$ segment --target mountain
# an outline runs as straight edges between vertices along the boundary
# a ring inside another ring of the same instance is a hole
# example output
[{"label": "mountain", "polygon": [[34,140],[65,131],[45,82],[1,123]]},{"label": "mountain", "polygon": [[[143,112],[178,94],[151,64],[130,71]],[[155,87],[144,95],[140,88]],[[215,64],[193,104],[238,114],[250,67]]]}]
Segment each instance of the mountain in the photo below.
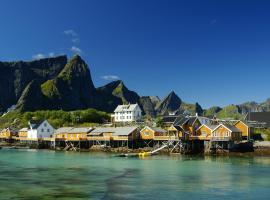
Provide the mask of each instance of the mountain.
[{"label": "mountain", "polygon": [[142,109],[145,115],[149,116],[154,117],[156,116],[156,112],[155,107],[149,96],[142,96],[139,101],[140,106],[141,104],[141,109]]},{"label": "mountain", "polygon": [[20,98],[23,92],[28,85],[34,80],[40,83],[52,78],[56,77],[62,69],[63,69],[67,62],[67,56],[59,56],[54,58],[48,58],[34,61],[26,62],[21,61],[15,62],[0,62],[1,79],[0,80],[0,112],[6,111],[11,105],[15,105]]},{"label": "mountain", "polygon": [[[140,96],[135,92],[128,89],[121,80],[116,80],[118,81],[114,81],[104,86],[97,88],[97,91],[98,93],[101,97],[103,99],[101,108],[103,111],[105,107],[105,111],[109,112],[113,112],[117,105],[122,104],[126,104],[130,103],[132,104],[136,103],[140,104],[140,100]],[[141,107],[142,109],[142,106],[140,105]]]},{"label": "mountain", "polygon": [[162,101],[157,104],[156,109],[157,113],[161,115],[165,115],[169,113],[167,112],[172,112],[176,111],[180,108],[182,101],[175,93],[174,91],[173,91],[169,93]]},{"label": "mountain", "polygon": [[223,109],[222,108],[217,106],[213,106],[213,107],[208,108],[210,109],[206,109],[203,111],[203,115],[207,117],[213,117],[219,112]]},{"label": "mountain", "polygon": [[151,96],[149,97],[154,107],[156,107],[160,102],[161,101],[159,97],[157,96]]},{"label": "mountain", "polygon": [[52,58],[48,58],[26,62],[22,61],[14,62],[0,62],[1,77],[0,82],[0,113],[4,112],[9,108],[15,106],[18,111],[55,110],[75,110],[93,108],[108,112],[113,112],[116,106],[120,104],[137,103],[139,104],[144,114],[153,117],[157,115],[167,115],[172,112],[180,114],[184,114],[195,115],[195,113],[206,116],[216,116],[220,118],[229,118],[227,117],[238,118],[242,117],[249,112],[255,112],[270,111],[270,98],[261,103],[253,102],[248,102],[237,105],[229,105],[222,108],[216,106],[203,110],[199,103],[192,104],[182,101],[176,93],[172,92],[165,97],[162,101],[156,96],[146,96],[140,97],[136,92],[129,90],[121,80],[114,81],[98,88],[94,87],[89,67],[81,57],[77,55],[68,60],[65,55]]},{"label": "mountain", "polygon": [[183,102],[182,103],[180,107],[180,113],[191,115],[193,115],[198,114],[199,116],[203,115],[203,110],[199,103],[191,104]]}]

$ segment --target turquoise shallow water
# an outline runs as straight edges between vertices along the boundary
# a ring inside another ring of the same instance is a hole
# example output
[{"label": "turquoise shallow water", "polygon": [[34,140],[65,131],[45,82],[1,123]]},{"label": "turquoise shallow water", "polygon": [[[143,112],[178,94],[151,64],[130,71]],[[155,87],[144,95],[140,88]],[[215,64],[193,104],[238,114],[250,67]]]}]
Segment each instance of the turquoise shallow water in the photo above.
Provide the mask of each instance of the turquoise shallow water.
[{"label": "turquoise shallow water", "polygon": [[270,157],[248,157],[244,158],[234,157],[207,157],[157,156],[144,159],[130,158],[119,158],[115,157],[111,154],[43,151],[29,150],[7,150],[1,149],[0,154],[0,199],[116,199],[246,199],[269,199],[270,193]]}]

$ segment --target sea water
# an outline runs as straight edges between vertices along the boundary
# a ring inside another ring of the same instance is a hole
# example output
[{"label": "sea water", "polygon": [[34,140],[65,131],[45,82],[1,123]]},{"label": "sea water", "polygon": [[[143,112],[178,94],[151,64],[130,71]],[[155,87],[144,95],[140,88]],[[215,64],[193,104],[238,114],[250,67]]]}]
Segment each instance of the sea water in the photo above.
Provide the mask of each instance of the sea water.
[{"label": "sea water", "polygon": [[142,158],[120,158],[112,154],[98,153],[59,152],[44,150],[8,150],[2,149],[0,152],[0,199],[104,199],[221,199],[270,199],[270,157],[214,157],[167,156],[167,155]]}]

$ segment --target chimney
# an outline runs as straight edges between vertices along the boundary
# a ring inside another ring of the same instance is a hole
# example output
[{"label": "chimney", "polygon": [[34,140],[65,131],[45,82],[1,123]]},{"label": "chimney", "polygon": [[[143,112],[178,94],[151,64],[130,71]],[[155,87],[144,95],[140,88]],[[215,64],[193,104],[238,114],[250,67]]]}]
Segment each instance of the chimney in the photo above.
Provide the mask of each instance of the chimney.
[{"label": "chimney", "polygon": [[196,112],[195,116],[198,117],[198,113]]}]

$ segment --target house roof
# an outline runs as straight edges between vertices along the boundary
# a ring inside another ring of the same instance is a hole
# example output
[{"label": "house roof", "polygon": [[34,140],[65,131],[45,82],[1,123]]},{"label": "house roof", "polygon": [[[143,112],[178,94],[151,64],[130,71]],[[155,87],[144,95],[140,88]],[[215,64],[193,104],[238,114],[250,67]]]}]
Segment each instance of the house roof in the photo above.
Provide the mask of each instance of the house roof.
[{"label": "house roof", "polygon": [[23,128],[18,131],[23,132],[29,131],[28,130],[28,128],[24,127],[26,128]]},{"label": "house roof", "polygon": [[159,127],[157,127],[145,126],[144,129],[147,128],[148,128],[154,131],[155,132],[164,133],[168,132],[167,131]]},{"label": "house roof", "polygon": [[174,123],[174,122],[177,118],[179,116],[162,116],[162,121],[165,123]]},{"label": "house roof", "polygon": [[175,119],[174,124],[175,125],[181,126],[186,123],[189,119],[188,117],[181,115],[179,116]]},{"label": "house roof", "polygon": [[129,104],[127,105],[118,105],[114,111],[115,112],[132,111],[134,111],[138,105],[139,108],[138,104]]},{"label": "house roof", "polygon": [[239,129],[234,126],[227,124],[220,124],[216,126],[217,127],[212,130],[212,131],[216,130],[218,127],[223,126],[232,132],[241,132]]},{"label": "house roof", "polygon": [[74,128],[72,127],[60,127],[62,128],[58,128],[55,132],[55,134],[59,134],[66,133],[72,129]]},{"label": "house roof", "polygon": [[213,130],[219,126],[219,124],[217,125],[207,124],[203,124],[197,129],[198,131],[201,127],[205,126],[207,127],[212,131]]},{"label": "house roof", "polygon": [[129,135],[137,129],[139,128],[137,126],[133,126],[131,127],[101,127],[97,128],[90,132],[90,135],[99,135],[103,133],[112,133],[113,136],[124,135],[122,136],[127,136]]},{"label": "house roof", "polygon": [[182,127],[178,125],[174,125],[175,129],[177,129],[179,131],[183,131]]},{"label": "house roof", "polygon": [[32,129],[36,129],[45,121],[47,120],[38,121],[32,120],[31,121],[30,119],[29,124],[32,128]]},{"label": "house roof", "polygon": [[88,133],[92,131],[94,129],[90,127],[79,127],[77,128],[73,128],[66,132],[69,134],[76,133]]},{"label": "house roof", "polygon": [[265,123],[266,128],[267,127],[270,127],[270,112],[250,112],[247,116],[247,120],[250,121],[256,121],[261,123]]}]

